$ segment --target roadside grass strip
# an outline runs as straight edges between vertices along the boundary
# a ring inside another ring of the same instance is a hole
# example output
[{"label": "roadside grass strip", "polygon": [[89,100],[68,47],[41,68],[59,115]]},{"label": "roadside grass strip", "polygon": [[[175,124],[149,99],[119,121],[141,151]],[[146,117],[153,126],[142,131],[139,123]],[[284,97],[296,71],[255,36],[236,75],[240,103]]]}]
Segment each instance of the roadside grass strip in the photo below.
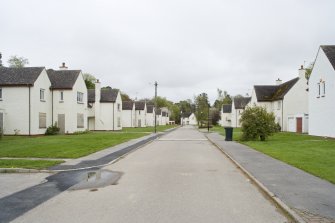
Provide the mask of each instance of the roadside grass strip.
[{"label": "roadside grass strip", "polygon": [[19,168],[32,169],[36,169],[40,170],[41,169],[45,169],[49,167],[63,163],[64,161],[44,160],[35,160],[15,159],[0,159],[0,168]]},{"label": "roadside grass strip", "polygon": [[[125,127],[127,128],[123,128],[121,132],[130,133],[140,132],[145,133],[153,133],[154,131],[154,127],[140,127],[136,128],[130,127]],[[177,127],[177,125],[163,125],[161,126],[157,126],[157,132],[161,132],[169,129]]]},{"label": "roadside grass strip", "polygon": [[[335,184],[335,139],[321,137],[295,133],[285,132],[279,132],[270,137],[265,141],[241,141],[240,137],[242,133],[240,128],[234,128],[233,136],[233,140],[237,141],[254,149],[298,168]],[[224,136],[225,134],[223,127],[214,127],[213,130]]]},{"label": "roadside grass strip", "polygon": [[0,141],[0,157],[25,158],[27,157],[32,158],[78,158],[104,149],[110,147],[129,141],[129,140],[139,138],[149,134],[147,133],[120,133],[112,132],[90,132],[86,134],[74,135],[37,136],[32,137],[20,136],[4,136]]}]

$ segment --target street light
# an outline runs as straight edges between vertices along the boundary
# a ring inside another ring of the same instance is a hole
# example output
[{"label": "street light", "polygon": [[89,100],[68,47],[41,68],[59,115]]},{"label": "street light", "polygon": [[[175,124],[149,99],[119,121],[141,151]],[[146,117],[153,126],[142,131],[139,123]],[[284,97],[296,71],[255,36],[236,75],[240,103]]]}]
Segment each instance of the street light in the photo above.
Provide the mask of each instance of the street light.
[{"label": "street light", "polygon": [[158,85],[156,80],[154,85],[155,87],[155,125],[154,132],[157,133],[157,113],[156,115],[157,109],[157,87]]}]

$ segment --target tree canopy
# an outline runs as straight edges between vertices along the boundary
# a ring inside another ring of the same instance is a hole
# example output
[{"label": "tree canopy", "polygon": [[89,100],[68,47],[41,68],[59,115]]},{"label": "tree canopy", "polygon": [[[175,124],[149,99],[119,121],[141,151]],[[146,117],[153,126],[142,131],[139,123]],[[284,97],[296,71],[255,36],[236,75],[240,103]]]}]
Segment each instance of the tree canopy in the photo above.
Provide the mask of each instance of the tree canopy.
[{"label": "tree canopy", "polygon": [[9,67],[14,68],[21,68],[25,67],[25,65],[29,64],[29,63],[28,59],[27,59],[23,57],[19,57],[15,55],[13,57],[12,55],[8,61],[7,61],[9,65]]},{"label": "tree canopy", "polygon": [[197,96],[196,96],[194,101],[195,101],[196,110],[195,114],[198,122],[202,122],[208,119],[208,111],[210,106],[208,98],[208,96],[206,93],[202,93]]},{"label": "tree canopy", "polygon": [[92,75],[88,73],[83,73],[83,76],[87,89],[94,89],[95,87],[96,78]]}]

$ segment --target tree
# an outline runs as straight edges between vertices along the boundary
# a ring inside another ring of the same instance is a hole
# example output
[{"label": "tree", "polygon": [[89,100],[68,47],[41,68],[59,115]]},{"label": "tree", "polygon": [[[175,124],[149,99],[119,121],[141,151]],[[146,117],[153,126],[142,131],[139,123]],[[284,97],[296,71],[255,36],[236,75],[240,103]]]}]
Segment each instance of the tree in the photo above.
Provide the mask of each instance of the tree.
[{"label": "tree", "polygon": [[121,95],[122,101],[132,101],[132,100],[129,96],[128,94],[121,92]]},{"label": "tree", "polygon": [[13,57],[12,55],[8,61],[9,67],[14,68],[21,68],[25,67],[25,65],[29,64],[29,63],[28,59],[27,59],[23,57],[17,57],[15,54]]},{"label": "tree", "polygon": [[277,125],[275,122],[275,117],[273,113],[268,113],[264,107],[256,106],[252,107],[247,107],[243,113],[242,114],[240,120],[241,124],[242,136],[242,140],[255,140],[259,139],[262,141],[264,141],[270,136],[277,131]]},{"label": "tree", "polygon": [[208,97],[206,93],[203,93],[195,97],[195,102],[196,110],[195,114],[198,122],[202,122],[207,120],[208,118],[209,103]]},{"label": "tree", "polygon": [[305,76],[308,81],[309,79],[314,66],[314,62],[313,62],[311,63],[310,64],[306,69],[306,71]]},{"label": "tree", "polygon": [[217,98],[214,103],[213,106],[218,109],[221,110],[223,104],[232,104],[232,100],[230,95],[226,92],[228,91],[222,91],[222,90],[218,88],[217,91]]},{"label": "tree", "polygon": [[221,119],[220,110],[214,107],[210,109],[210,114],[211,120],[213,125],[217,125],[220,119]]},{"label": "tree", "polygon": [[83,73],[83,76],[87,89],[94,89],[95,87],[96,78],[92,75],[88,73]]}]

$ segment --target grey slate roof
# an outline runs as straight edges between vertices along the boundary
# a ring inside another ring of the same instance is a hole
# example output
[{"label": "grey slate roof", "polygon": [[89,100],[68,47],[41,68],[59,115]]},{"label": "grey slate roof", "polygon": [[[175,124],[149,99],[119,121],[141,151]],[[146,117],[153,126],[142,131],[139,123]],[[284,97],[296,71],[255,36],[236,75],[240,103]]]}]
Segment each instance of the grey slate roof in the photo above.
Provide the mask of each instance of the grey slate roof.
[{"label": "grey slate roof", "polygon": [[150,104],[148,105],[147,106],[147,113],[153,113],[154,107],[154,105]]},{"label": "grey slate roof", "polygon": [[[107,88],[103,88],[105,89],[101,89],[101,93],[100,102],[109,102],[114,103],[116,100],[119,90],[117,89]],[[95,89],[88,89],[88,102],[90,103],[95,102]]]},{"label": "grey slate roof", "polygon": [[257,101],[262,102],[271,101],[282,100],[289,90],[296,84],[299,79],[298,77],[279,85],[255,85],[254,87],[257,99]]},{"label": "grey slate roof", "polygon": [[234,101],[235,110],[236,109],[244,109],[246,105],[250,102],[251,98],[252,97],[238,97],[233,99]]},{"label": "grey slate roof", "polygon": [[328,59],[332,65],[335,70],[335,45],[321,45],[320,47],[322,48]]},{"label": "grey slate roof", "polygon": [[232,109],[232,104],[224,104],[222,108],[222,112],[225,113],[231,113]]},{"label": "grey slate roof", "polygon": [[41,73],[43,71],[44,67],[34,67],[14,68],[0,67],[0,86],[33,86],[35,82]]},{"label": "grey slate roof", "polygon": [[145,106],[145,102],[143,101],[138,101],[136,102],[135,103],[135,110],[144,110]]},{"label": "grey slate roof", "polygon": [[48,69],[47,71],[49,79],[50,79],[51,83],[51,88],[54,89],[72,89],[81,71],[79,70],[57,70]]},{"label": "grey slate roof", "polygon": [[134,102],[132,101],[123,101],[122,104],[122,110],[132,110],[133,108],[133,106]]}]

